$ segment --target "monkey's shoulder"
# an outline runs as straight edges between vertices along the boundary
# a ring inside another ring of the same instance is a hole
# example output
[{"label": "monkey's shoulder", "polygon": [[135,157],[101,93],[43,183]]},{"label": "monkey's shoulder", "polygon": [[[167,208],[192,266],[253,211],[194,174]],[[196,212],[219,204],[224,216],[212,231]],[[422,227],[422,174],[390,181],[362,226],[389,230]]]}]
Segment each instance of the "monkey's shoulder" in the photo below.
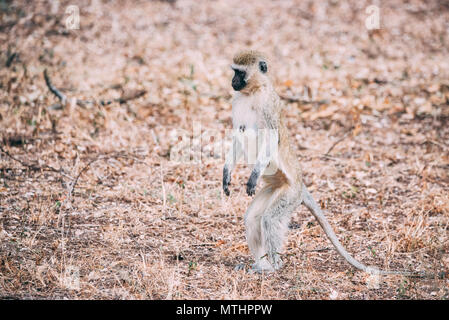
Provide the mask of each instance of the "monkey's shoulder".
[{"label": "monkey's shoulder", "polygon": [[273,91],[264,102],[261,106],[261,110],[266,127],[275,129],[279,129],[281,122],[281,117],[283,109],[283,105],[278,95]]}]

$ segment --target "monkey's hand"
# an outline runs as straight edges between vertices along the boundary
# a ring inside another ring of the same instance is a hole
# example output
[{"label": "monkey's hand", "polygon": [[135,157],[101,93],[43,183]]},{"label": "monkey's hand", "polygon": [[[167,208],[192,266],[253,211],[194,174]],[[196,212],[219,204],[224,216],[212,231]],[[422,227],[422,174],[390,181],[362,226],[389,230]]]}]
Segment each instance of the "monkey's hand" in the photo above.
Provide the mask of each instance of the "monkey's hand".
[{"label": "monkey's hand", "polygon": [[229,186],[231,178],[231,175],[229,171],[227,166],[226,165],[223,169],[223,189],[224,193],[228,196],[230,195]]},{"label": "monkey's hand", "polygon": [[255,193],[258,177],[259,176],[257,172],[258,171],[253,171],[251,174],[249,179],[247,183],[247,193],[249,196],[253,196]]}]

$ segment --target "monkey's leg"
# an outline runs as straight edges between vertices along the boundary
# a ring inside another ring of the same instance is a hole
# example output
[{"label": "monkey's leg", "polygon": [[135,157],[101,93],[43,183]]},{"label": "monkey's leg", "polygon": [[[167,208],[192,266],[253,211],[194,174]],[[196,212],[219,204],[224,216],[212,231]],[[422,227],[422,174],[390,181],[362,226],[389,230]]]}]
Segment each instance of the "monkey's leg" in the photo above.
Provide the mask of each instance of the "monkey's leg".
[{"label": "monkey's leg", "polygon": [[247,240],[250,251],[256,262],[261,264],[268,269],[271,267],[266,258],[262,257],[266,255],[266,251],[262,238],[261,222],[262,216],[267,207],[268,207],[276,200],[277,194],[273,194],[274,191],[272,187],[268,185],[263,188],[258,192],[246,211],[244,218],[245,222]]},{"label": "monkey's leg", "polygon": [[278,195],[277,199],[267,208],[263,214],[261,222],[262,238],[266,252],[267,259],[272,269],[277,270],[282,266],[282,262],[280,255],[285,239],[288,230],[288,226],[293,210],[298,206],[299,202],[296,191],[292,188],[284,189],[286,187],[281,187],[282,191]]},{"label": "monkey's leg", "polygon": [[248,244],[253,255],[256,261],[252,269],[257,272],[264,271],[273,271],[280,268],[282,264],[279,254],[282,248],[285,237],[292,212],[299,202],[297,194],[293,189],[283,186],[275,189],[271,186],[267,186],[257,194],[255,199],[248,210],[246,218],[247,234]]}]

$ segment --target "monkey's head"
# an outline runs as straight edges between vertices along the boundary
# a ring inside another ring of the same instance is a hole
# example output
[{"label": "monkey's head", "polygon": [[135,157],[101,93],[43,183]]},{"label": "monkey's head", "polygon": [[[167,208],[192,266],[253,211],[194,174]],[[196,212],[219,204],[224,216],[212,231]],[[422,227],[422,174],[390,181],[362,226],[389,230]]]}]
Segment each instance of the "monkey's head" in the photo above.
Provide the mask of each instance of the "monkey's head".
[{"label": "monkey's head", "polygon": [[232,80],[232,86],[234,90],[244,93],[251,93],[257,90],[262,85],[268,81],[267,72],[268,71],[267,60],[262,54],[256,51],[244,51],[235,55],[231,67],[235,73]]}]

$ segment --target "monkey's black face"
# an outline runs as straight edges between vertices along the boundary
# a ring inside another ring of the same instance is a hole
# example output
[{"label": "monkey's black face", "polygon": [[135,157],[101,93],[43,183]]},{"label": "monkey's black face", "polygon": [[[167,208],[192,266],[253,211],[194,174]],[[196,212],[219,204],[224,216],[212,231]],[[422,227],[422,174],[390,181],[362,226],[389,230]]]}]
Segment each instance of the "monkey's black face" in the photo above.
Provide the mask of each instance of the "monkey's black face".
[{"label": "monkey's black face", "polygon": [[243,89],[247,84],[247,83],[245,80],[246,72],[241,70],[236,69],[232,69],[235,71],[235,74],[232,80],[232,86],[234,90],[239,91]]}]

